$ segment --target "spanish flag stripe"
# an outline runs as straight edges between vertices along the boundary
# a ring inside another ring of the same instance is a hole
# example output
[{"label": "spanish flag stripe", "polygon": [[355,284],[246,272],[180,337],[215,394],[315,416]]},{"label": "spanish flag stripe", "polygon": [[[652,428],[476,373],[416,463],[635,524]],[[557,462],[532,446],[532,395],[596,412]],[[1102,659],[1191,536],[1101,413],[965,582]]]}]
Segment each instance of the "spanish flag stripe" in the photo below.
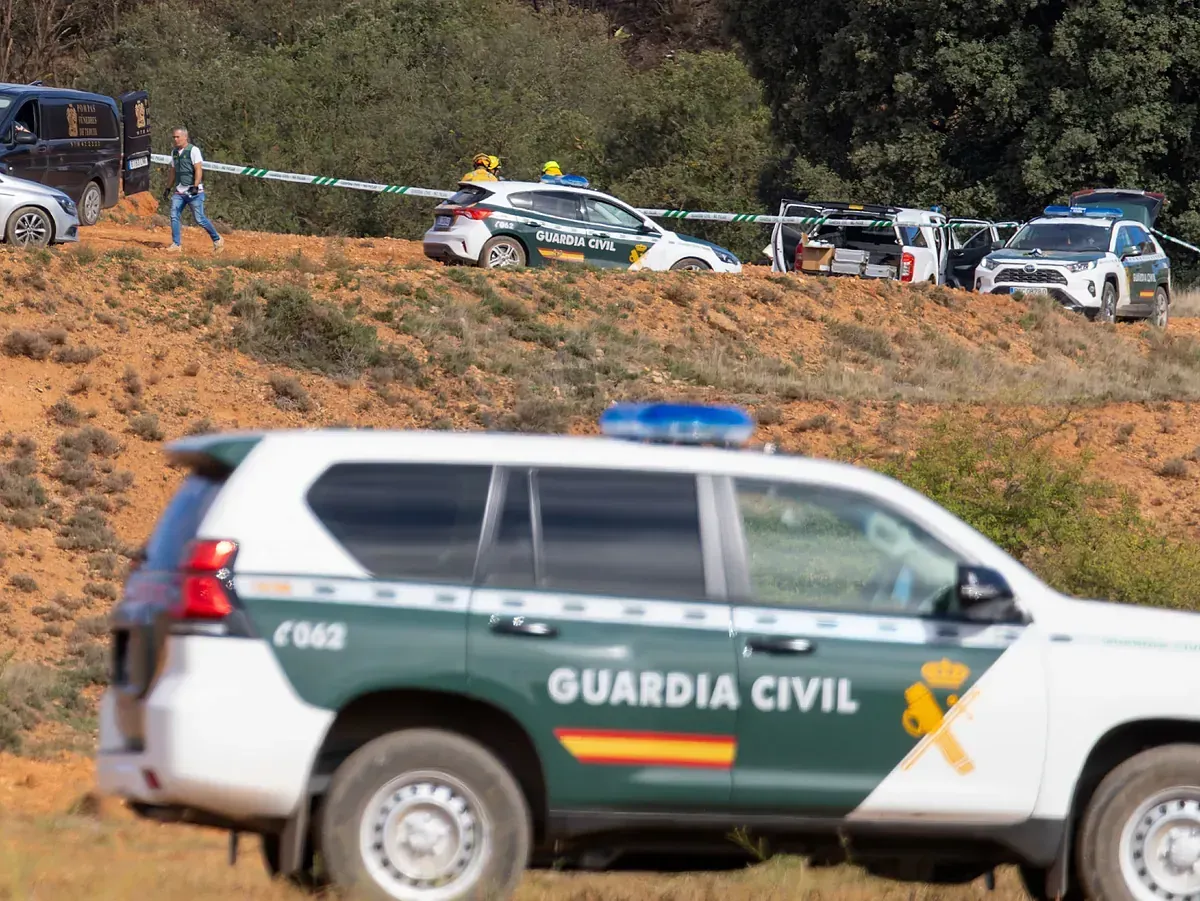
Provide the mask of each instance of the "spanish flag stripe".
[{"label": "spanish flag stripe", "polygon": [[736,755],[736,740],[732,737],[645,732],[624,732],[601,730],[579,730],[561,729],[554,732],[566,750],[583,764],[649,765],[727,769],[731,767]]}]

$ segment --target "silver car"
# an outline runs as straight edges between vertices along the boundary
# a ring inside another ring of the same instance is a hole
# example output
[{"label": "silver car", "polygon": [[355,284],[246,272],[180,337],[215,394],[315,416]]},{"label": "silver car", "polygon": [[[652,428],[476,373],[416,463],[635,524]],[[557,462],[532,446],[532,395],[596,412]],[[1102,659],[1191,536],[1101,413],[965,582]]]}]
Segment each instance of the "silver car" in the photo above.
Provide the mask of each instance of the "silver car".
[{"label": "silver car", "polygon": [[21,246],[45,246],[50,244],[75,242],[79,240],[78,230],[80,225],[76,204],[62,191],[33,181],[0,173],[0,226],[3,230],[0,236],[6,243]]}]

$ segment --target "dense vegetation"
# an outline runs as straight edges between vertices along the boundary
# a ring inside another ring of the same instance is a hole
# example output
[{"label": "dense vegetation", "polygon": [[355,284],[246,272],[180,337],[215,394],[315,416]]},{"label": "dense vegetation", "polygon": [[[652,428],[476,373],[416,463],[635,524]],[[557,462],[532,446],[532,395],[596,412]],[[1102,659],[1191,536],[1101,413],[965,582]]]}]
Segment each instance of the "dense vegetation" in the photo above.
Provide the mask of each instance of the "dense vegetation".
[{"label": "dense vegetation", "polygon": [[[549,157],[638,205],[747,210],[772,209],[783,192],[944,207],[953,214],[1023,217],[1083,186],[1120,184],[1166,191],[1172,203],[1162,224],[1174,233],[1200,241],[1200,213],[1191,209],[1200,178],[1200,156],[1189,140],[1200,112],[1200,25],[1188,5],[1162,0],[1110,0],[1087,5],[1059,0],[876,0],[869,2],[766,0],[501,0],[483,5],[454,0],[0,0],[0,78],[41,79],[115,92],[143,86],[152,93],[156,146],[165,150],[171,125],[185,121],[210,157],[290,170],[428,186],[451,186],[480,148],[502,156],[507,178],[534,177]],[[222,178],[210,204],[214,215],[235,225],[314,232],[418,235],[428,223],[428,202]],[[688,224],[687,229],[734,246],[745,258],[761,260],[762,228]]]}]

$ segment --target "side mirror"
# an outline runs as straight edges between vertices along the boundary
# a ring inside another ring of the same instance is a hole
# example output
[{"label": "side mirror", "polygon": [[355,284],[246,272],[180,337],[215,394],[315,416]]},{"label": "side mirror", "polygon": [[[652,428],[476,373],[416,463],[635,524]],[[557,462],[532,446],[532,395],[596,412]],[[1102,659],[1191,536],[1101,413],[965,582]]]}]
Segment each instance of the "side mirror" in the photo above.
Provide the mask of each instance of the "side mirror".
[{"label": "side mirror", "polygon": [[966,620],[987,622],[1019,622],[1023,617],[1016,603],[1015,595],[1004,576],[996,570],[984,567],[959,565],[955,593],[958,611]]},{"label": "side mirror", "polygon": [[1132,245],[1125,248],[1125,250],[1121,253],[1120,258],[1125,259],[1142,254],[1142,248],[1138,245]]},{"label": "side mirror", "polygon": [[24,131],[16,131],[14,143],[18,145],[35,145],[38,141],[37,137],[32,133]]},{"label": "side mirror", "polygon": [[996,239],[991,242],[991,250],[994,251],[1000,250],[1004,248],[1006,243],[1003,239]]}]

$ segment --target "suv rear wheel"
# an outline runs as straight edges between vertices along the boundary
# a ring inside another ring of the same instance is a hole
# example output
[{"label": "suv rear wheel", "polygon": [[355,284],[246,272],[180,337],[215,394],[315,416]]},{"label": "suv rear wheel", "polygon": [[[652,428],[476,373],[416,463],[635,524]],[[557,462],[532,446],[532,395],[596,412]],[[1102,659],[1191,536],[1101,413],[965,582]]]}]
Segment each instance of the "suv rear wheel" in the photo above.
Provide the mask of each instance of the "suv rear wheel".
[{"label": "suv rear wheel", "polygon": [[1200,745],[1176,744],[1154,748],[1131,757],[1108,774],[1099,785],[1084,814],[1079,837],[1078,868],[1087,896],[1108,901],[1166,901],[1200,894]]},{"label": "suv rear wheel", "polygon": [[479,259],[479,266],[487,269],[500,268],[519,268],[526,265],[526,257],[524,249],[520,242],[515,238],[503,235],[491,238],[483,247]]},{"label": "suv rear wheel", "polygon": [[335,772],[325,799],[320,828],[320,848],[323,862],[335,886],[366,892],[358,897],[394,901],[457,901],[476,898],[505,899],[515,890],[529,858],[531,846],[531,816],[525,796],[509,770],[484,747],[456,733],[435,729],[413,729],[384,735],[356,750]]}]

